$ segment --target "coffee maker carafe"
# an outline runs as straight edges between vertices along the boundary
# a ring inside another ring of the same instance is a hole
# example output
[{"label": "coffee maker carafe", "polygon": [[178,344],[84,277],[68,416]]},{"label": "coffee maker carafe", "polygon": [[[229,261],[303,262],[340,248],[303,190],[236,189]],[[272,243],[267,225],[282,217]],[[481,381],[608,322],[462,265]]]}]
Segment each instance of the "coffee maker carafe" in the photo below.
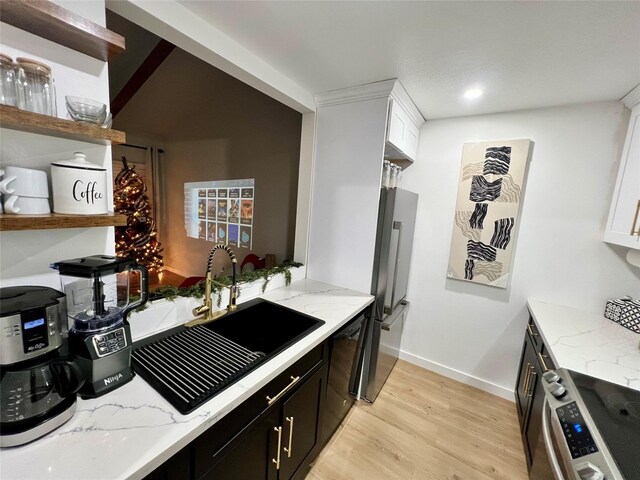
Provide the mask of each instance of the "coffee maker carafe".
[{"label": "coffee maker carafe", "polygon": [[[55,263],[50,266],[59,271],[63,290],[66,294],[68,318],[70,323],[69,340],[70,350],[84,377],[85,383],[79,393],[84,398],[92,398],[100,396],[130,381],[134,375],[131,365],[131,351],[132,341],[127,316],[130,311],[146,303],[148,296],[148,279],[147,270],[133,260],[104,255],[97,255],[67,260]],[[140,282],[140,299],[130,304],[130,282],[133,272],[139,272]]]}]

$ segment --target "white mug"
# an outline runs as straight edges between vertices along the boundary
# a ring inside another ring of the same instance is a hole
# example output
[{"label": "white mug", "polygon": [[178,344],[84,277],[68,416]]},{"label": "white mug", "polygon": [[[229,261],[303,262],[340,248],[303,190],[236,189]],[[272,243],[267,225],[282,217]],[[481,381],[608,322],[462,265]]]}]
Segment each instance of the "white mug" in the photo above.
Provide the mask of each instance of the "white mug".
[{"label": "white mug", "polygon": [[45,171],[37,170],[14,166],[7,166],[4,170],[4,177],[0,182],[0,192],[4,194],[13,195],[17,195],[21,197],[26,197],[49,198],[49,193],[47,175]]},{"label": "white mug", "polygon": [[28,197],[22,197],[15,195],[11,195],[4,203],[4,209],[6,213],[21,214],[43,214],[50,213],[50,207],[48,198]]}]

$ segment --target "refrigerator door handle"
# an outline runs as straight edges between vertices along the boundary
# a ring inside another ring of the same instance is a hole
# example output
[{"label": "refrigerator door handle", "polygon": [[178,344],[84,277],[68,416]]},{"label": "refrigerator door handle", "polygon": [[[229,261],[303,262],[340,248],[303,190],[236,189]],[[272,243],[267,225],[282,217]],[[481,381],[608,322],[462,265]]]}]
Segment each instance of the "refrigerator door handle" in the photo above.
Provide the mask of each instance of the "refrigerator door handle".
[{"label": "refrigerator door handle", "polygon": [[402,312],[406,307],[406,305],[410,302],[402,301],[396,310],[396,314],[392,318],[388,318],[388,320],[383,322],[381,325],[382,330],[391,331],[396,323],[402,316]]},{"label": "refrigerator door handle", "polygon": [[397,246],[395,254],[395,265],[393,277],[392,289],[390,305],[384,305],[384,313],[391,314],[395,305],[396,286],[398,275],[398,270],[397,265],[399,261],[400,255],[400,249],[402,233],[403,222],[399,221],[393,221],[393,229],[398,231],[398,237]]}]

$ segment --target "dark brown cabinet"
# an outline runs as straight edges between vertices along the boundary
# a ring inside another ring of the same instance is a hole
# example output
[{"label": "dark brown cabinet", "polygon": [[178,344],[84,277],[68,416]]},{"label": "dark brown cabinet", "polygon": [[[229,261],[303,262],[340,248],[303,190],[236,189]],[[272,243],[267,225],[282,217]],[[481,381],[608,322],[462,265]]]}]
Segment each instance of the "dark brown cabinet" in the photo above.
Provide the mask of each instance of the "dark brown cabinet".
[{"label": "dark brown cabinet", "polygon": [[534,320],[530,318],[526,329],[515,392],[516,406],[518,414],[524,450],[528,465],[530,469],[542,421],[542,414],[544,398],[544,392],[542,386],[542,376],[546,371],[554,369],[555,365],[549,357],[545,345]]},{"label": "dark brown cabinet", "polygon": [[287,480],[304,477],[308,471],[310,462],[315,456],[319,447],[320,430],[322,411],[322,400],[326,383],[327,365],[325,364],[299,386],[272,403],[266,415],[262,415],[255,423],[247,428],[232,442],[213,457],[213,467],[200,479],[213,480],[217,479],[232,480]]}]

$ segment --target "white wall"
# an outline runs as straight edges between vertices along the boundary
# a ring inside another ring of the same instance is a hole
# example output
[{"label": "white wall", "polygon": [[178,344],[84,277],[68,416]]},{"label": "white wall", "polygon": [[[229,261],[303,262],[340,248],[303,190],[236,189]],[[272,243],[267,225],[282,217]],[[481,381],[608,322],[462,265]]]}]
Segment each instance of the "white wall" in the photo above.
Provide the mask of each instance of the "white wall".
[{"label": "white wall", "polygon": [[[403,337],[403,358],[511,399],[527,318],[526,300],[530,298],[601,313],[607,298],[640,294],[640,270],[626,263],[623,251],[604,243],[602,239],[630,111],[617,102],[600,103],[432,121],[426,123],[421,130],[418,161],[404,172],[403,187],[420,194],[408,298],[412,302]],[[529,138],[535,142],[524,197],[510,285],[507,290],[449,279],[446,275],[463,142]]]}]

